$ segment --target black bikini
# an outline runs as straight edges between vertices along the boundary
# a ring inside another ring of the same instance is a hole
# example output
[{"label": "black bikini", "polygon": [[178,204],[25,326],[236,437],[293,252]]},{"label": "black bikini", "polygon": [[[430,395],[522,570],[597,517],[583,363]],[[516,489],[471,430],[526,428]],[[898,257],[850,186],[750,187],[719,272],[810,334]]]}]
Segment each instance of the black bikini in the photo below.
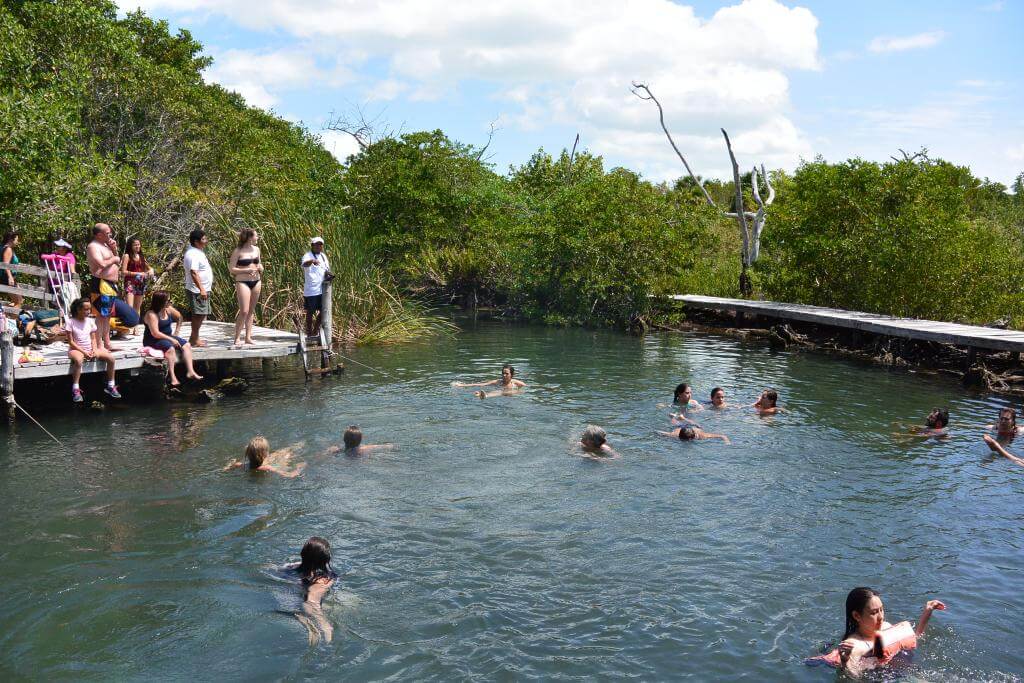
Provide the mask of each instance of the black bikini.
[{"label": "black bikini", "polygon": [[[250,259],[239,258],[236,263],[237,267],[242,267],[252,265],[259,265],[260,259],[258,256]],[[260,282],[260,280],[251,280],[249,281],[236,281],[239,283],[247,285],[252,291]]]}]

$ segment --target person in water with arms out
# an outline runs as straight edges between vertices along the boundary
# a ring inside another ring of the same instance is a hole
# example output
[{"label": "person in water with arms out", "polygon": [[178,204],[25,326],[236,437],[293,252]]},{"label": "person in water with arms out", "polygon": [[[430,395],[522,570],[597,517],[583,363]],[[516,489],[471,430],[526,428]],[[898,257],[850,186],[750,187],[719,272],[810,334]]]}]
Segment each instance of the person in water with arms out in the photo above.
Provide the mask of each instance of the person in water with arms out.
[{"label": "person in water with arms out", "polygon": [[482,398],[514,393],[526,386],[525,383],[515,378],[515,368],[509,364],[505,364],[502,368],[501,377],[502,378],[480,383],[468,383],[456,382],[452,385],[459,388],[478,387],[501,385],[501,390],[489,393],[482,390],[475,392],[475,395]]},{"label": "person in water with arms out", "polygon": [[383,444],[362,444],[363,434],[357,425],[350,425],[343,434],[344,449],[334,446],[327,450],[327,454],[342,452],[346,455],[353,456],[358,456],[365,455],[373,451],[391,450],[395,448],[394,444],[387,443]]},{"label": "person in water with arms out", "polygon": [[1004,457],[1018,465],[1024,466],[1024,459],[1021,458],[1011,453],[1006,449],[997,441],[989,435],[984,435],[983,438],[985,442],[992,451]]},{"label": "person in water with arms out", "polygon": [[[881,660],[874,656],[876,645],[876,637],[883,631],[894,626],[885,620],[884,606],[878,593],[868,587],[859,587],[852,590],[847,596],[845,608],[845,629],[843,639],[837,649],[840,667],[855,674],[887,662],[892,656]],[[913,634],[916,638],[922,636],[934,610],[946,610],[946,605],[938,600],[928,600],[925,605]]]},{"label": "person in water with arms out", "polygon": [[261,434],[251,439],[245,450],[245,461],[237,460],[231,461],[224,469],[242,468],[252,472],[271,472],[289,478],[297,477],[305,467],[305,463],[298,463],[289,470],[289,461],[293,456],[296,449],[300,448],[302,444],[280,449],[271,453],[268,441]]},{"label": "person in water with arms out", "polygon": [[677,438],[682,441],[720,439],[727,445],[732,443],[726,435],[703,431],[699,426],[693,426],[682,426],[667,432],[661,430],[657,434],[668,437]]}]

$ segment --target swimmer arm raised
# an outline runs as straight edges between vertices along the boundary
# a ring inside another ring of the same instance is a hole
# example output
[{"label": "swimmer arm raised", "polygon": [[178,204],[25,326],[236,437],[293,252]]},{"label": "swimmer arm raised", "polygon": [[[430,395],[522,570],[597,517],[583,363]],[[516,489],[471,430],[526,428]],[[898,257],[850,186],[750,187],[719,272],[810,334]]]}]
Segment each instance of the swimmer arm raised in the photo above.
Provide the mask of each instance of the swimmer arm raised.
[{"label": "swimmer arm raised", "polygon": [[1008,451],[999,443],[989,435],[985,435],[983,438],[985,442],[992,451],[1008,459],[1018,465],[1024,466],[1024,460],[1012,454]]},{"label": "swimmer arm raised", "polygon": [[938,600],[928,600],[925,605],[915,630],[916,635],[920,637],[924,632],[928,624],[931,615],[934,610],[944,611],[946,609],[946,605],[942,602]]}]

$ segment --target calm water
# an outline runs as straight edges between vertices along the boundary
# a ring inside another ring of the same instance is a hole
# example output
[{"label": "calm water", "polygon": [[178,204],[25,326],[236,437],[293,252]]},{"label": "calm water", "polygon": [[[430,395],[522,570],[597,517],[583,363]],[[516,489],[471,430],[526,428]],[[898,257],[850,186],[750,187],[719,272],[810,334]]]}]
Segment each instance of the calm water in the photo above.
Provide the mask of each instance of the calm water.
[{"label": "calm water", "polygon": [[[386,377],[352,365],[344,378],[309,385],[290,369],[246,395],[206,406],[141,406],[71,419],[49,412],[43,420],[76,454],[64,456],[26,422],[0,440],[0,498],[3,512],[0,677],[60,679],[503,679],[673,678],[832,681],[835,674],[800,663],[840,635],[844,594],[856,584],[881,590],[890,620],[916,619],[926,598],[943,598],[950,611],[936,614],[916,661],[922,679],[1020,680],[1024,597],[1024,470],[989,455],[979,431],[1005,401],[984,395],[964,395],[952,380],[895,373],[820,356],[782,353],[715,336],[657,335],[640,340],[612,333],[483,325],[451,339],[396,348],[359,350],[355,359],[388,372]],[[668,423],[658,406],[681,378],[693,383],[702,399],[715,384],[748,404],[764,385],[778,387],[789,413],[765,420],[740,410],[704,417],[705,428],[730,434],[734,445],[680,443],[654,434]],[[334,642],[309,646],[304,628],[284,611],[296,608],[298,589],[275,573],[315,533],[331,540],[341,581],[324,605],[335,628]],[[219,471],[259,431],[277,447],[303,440],[308,471],[298,479]],[[531,387],[523,396],[480,400],[450,386],[453,379],[490,379],[507,359]],[[895,422],[918,422],[933,404],[951,407],[955,437],[943,443],[894,440]],[[351,423],[360,423],[369,440],[400,443],[400,450],[361,459],[319,455]],[[597,463],[574,456],[572,443],[587,422],[603,425],[622,459]]]}]

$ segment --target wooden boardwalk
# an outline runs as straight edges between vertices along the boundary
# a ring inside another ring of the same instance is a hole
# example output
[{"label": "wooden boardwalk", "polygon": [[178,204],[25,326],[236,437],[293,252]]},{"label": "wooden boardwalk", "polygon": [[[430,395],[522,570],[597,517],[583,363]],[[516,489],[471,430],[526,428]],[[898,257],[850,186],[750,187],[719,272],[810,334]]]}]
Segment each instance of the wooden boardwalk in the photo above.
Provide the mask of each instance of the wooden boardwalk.
[{"label": "wooden boardwalk", "polygon": [[811,323],[872,333],[881,335],[964,346],[973,349],[983,349],[1014,352],[1024,352],[1024,332],[911,318],[901,318],[885,315],[806,305],[765,301],[756,301],[694,295],[670,295],[671,299],[682,302],[689,307],[720,311],[733,311],[738,313]]},{"label": "wooden boardwalk", "polygon": [[[194,359],[201,361],[272,358],[298,354],[299,335],[285,331],[255,326],[253,335],[256,345],[232,350],[234,323],[205,321],[201,329],[201,337],[209,346],[194,349]],[[36,363],[17,363],[24,347],[15,347],[14,380],[60,376],[69,374],[68,345],[62,341],[45,345],[37,353],[44,355],[44,361]],[[122,349],[114,354],[117,370],[139,368],[146,364],[163,364],[162,359],[155,359],[139,354],[142,347],[142,335],[134,336],[123,336],[113,340],[113,345]],[[83,368],[84,373],[105,371],[106,365],[101,362],[87,362]],[[190,333],[190,324],[185,322],[182,326],[180,336],[187,339]]]}]

